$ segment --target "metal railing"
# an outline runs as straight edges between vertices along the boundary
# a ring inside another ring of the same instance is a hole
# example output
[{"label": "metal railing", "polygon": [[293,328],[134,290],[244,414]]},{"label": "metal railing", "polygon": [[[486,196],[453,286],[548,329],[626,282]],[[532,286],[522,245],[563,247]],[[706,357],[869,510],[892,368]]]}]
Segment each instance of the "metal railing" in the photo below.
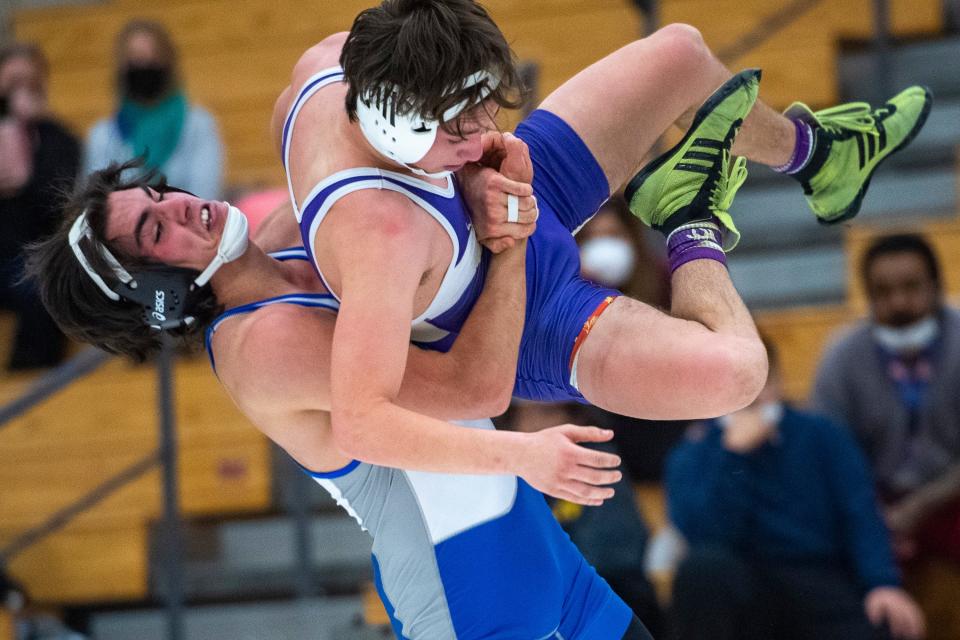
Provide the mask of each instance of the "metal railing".
[{"label": "metal railing", "polygon": [[[168,617],[168,637],[172,640],[180,640],[184,637],[181,539],[176,470],[176,438],[174,405],[172,387],[174,348],[165,336],[164,345],[157,359],[157,374],[159,430],[159,447],[138,461],[102,482],[94,488],[50,516],[42,523],[23,532],[0,550],[0,567],[17,555],[41,540],[63,528],[79,515],[159,465],[163,476],[163,513],[162,530],[166,586],[164,590]],[[19,397],[0,408],[0,431],[11,421],[81,378],[95,371],[114,356],[94,348],[88,348],[43,376]]]}]

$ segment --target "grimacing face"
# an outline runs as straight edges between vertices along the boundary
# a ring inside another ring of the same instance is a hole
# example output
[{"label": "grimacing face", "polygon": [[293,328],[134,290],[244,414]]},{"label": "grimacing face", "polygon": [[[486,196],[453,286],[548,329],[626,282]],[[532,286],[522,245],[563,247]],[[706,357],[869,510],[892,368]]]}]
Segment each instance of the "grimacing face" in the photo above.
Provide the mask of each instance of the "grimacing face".
[{"label": "grimacing face", "polygon": [[442,127],[438,130],[436,140],[428,152],[415,166],[430,173],[445,171],[456,172],[468,164],[480,160],[483,154],[482,137],[483,133],[496,129],[494,118],[495,114],[491,114],[489,104],[484,103],[466,112],[462,117],[461,128],[463,137],[448,133]]},{"label": "grimacing face", "polygon": [[175,191],[159,192],[151,188],[132,188],[111,193],[107,201],[106,244],[130,255],[171,266],[202,270],[207,266],[216,254],[228,213],[228,205],[223,202],[203,200],[189,193]]},{"label": "grimacing face", "polygon": [[923,257],[913,252],[905,251],[880,255],[874,259],[867,272],[867,293],[870,303],[874,321],[878,324],[896,328],[911,324],[935,312],[940,304],[940,293]]}]

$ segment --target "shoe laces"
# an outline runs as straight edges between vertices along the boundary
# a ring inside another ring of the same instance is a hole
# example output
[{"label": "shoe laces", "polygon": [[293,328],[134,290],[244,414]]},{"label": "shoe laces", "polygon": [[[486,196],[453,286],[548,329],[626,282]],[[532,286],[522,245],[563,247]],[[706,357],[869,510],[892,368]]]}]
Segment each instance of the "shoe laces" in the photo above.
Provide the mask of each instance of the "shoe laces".
[{"label": "shoe laces", "polygon": [[734,198],[737,192],[744,183],[748,175],[746,158],[741,156],[736,157],[731,164],[731,155],[729,150],[724,150],[721,165],[721,176],[716,182],[711,193],[711,200],[718,211],[728,212],[733,203]]},{"label": "shoe laces", "polygon": [[854,102],[828,108],[814,113],[821,127],[833,133],[838,133],[842,131],[853,131],[877,134],[875,117],[873,115],[871,106],[865,102]]}]

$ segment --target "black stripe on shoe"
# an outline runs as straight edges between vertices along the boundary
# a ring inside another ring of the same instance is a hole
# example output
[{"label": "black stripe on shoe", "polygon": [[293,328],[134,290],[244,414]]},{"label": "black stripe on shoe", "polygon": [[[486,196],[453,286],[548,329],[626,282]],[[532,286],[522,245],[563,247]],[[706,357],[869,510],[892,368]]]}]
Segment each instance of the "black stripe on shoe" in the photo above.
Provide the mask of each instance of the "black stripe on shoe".
[{"label": "black stripe on shoe", "polygon": [[704,148],[722,150],[724,146],[722,141],[706,138],[696,138],[691,146],[698,146]]},{"label": "black stripe on shoe", "polygon": [[674,168],[678,170],[682,170],[704,174],[709,175],[715,170],[711,167],[707,167],[702,165],[686,163],[678,163]]}]

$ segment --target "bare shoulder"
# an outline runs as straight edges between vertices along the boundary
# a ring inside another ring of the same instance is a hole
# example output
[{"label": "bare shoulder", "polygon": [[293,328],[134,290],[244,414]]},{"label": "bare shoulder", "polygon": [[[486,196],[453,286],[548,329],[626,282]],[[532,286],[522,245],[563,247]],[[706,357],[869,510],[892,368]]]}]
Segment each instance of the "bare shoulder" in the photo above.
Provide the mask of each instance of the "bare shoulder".
[{"label": "bare shoulder", "polygon": [[361,235],[377,238],[393,237],[403,239],[413,236],[420,237],[430,229],[432,220],[429,215],[424,215],[421,209],[405,195],[386,189],[362,189],[346,195],[337,202],[331,210],[331,214],[339,213],[339,215],[331,215],[331,220],[336,226],[349,229],[345,232],[351,235]]},{"label": "bare shoulder", "polygon": [[[336,319],[330,311],[291,304],[274,304],[260,309],[237,321],[223,337],[227,343],[218,348],[218,372],[235,396],[241,398],[244,404],[262,407],[284,404],[287,409],[311,409],[314,401],[323,403],[329,376],[330,351]],[[220,350],[226,356],[221,361]]]},{"label": "bare shoulder", "polygon": [[338,65],[342,48],[348,36],[348,32],[339,32],[325,38],[305,51],[294,67],[293,74],[295,83],[298,78],[303,80],[320,70],[327,69]]}]

